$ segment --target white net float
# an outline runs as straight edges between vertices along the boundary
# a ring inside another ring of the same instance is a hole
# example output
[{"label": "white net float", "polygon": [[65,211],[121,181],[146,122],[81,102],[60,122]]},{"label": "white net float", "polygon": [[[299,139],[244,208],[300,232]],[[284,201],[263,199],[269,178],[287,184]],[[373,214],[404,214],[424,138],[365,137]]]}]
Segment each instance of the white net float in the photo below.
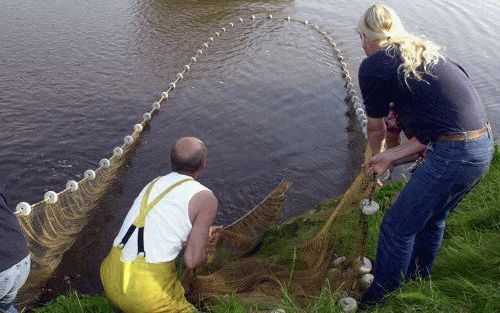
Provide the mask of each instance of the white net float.
[{"label": "white net float", "polygon": [[196,54],[202,55],[203,53],[204,52],[200,49],[199,48],[196,52]]},{"label": "white net float", "polygon": [[287,19],[287,21],[291,21],[291,17],[289,16],[285,19]]},{"label": "white net float", "polygon": [[359,269],[359,273],[363,275],[368,273],[371,272],[372,268],[372,264],[370,260],[368,258],[364,257],[360,257],[356,260],[360,263]]},{"label": "white net float", "polygon": [[344,297],[339,300],[339,304],[341,308],[342,311],[347,313],[356,312],[357,308],[357,303],[355,299],[351,297]]},{"label": "white net float", "polygon": [[374,279],[374,275],[367,273],[368,274],[364,274],[360,279],[360,284],[361,288],[366,290],[367,289],[372,285]]},{"label": "white net float", "polygon": [[213,37],[209,37],[209,41],[212,42],[214,41],[214,38]]},{"label": "white net float", "polygon": [[355,110],[360,109],[358,108],[363,108],[360,102],[358,101],[356,102],[354,102],[353,106]]},{"label": "white net float", "polygon": [[365,113],[361,114],[358,116],[358,121],[363,120],[367,120],[367,117]]},{"label": "white net float", "polygon": [[183,79],[184,77],[182,73],[177,73],[176,77],[180,79]]},{"label": "white net float", "polygon": [[331,41],[330,39],[330,44],[334,47],[338,46],[337,45],[336,42],[332,39]]},{"label": "white net float", "polygon": [[131,135],[128,135],[123,138],[124,143],[128,145],[133,143],[134,139]]},{"label": "white net float", "polygon": [[176,86],[175,82],[171,82],[169,85],[170,88],[175,89],[176,87]]},{"label": "white net float", "polygon": [[367,129],[368,128],[364,127],[362,128],[362,132],[364,136],[364,138],[367,138]]},{"label": "white net float", "polygon": [[363,114],[364,114],[364,110],[362,108],[358,108],[357,110],[356,108],[355,114],[356,112],[356,116],[358,116],[358,117]]},{"label": "white net float", "polygon": [[389,169],[386,170],[386,171],[382,173],[377,176],[380,180],[385,181],[386,181],[390,178],[391,174],[391,170]]},{"label": "white net float", "polygon": [[121,157],[123,154],[123,149],[120,147],[115,147],[113,150],[113,155],[117,157]]},{"label": "white net float", "polygon": [[320,32],[321,35],[325,36],[326,35],[326,31],[322,30]]},{"label": "white net float", "polygon": [[159,102],[155,102],[152,104],[152,108],[156,110],[159,110],[161,106]]},{"label": "white net float", "polygon": [[343,61],[344,59],[344,57],[340,55],[337,57],[338,62],[339,61]]},{"label": "white net float", "polygon": [[168,99],[169,95],[168,92],[164,91],[166,92],[162,92],[161,95],[162,98]]},{"label": "white net float", "polygon": [[222,28],[220,29],[224,32],[226,32],[226,28]]},{"label": "white net float", "polygon": [[345,256],[340,256],[333,260],[332,264],[335,268],[336,267],[343,265],[346,261],[347,260]]},{"label": "white net float", "polygon": [[103,168],[107,169],[109,168],[111,164],[109,160],[105,158],[104,158],[99,161],[99,166]]},{"label": "white net float", "polygon": [[286,312],[285,310],[281,308],[276,308],[278,309],[273,309],[273,310],[269,312],[271,313],[286,313]]},{"label": "white net float", "polygon": [[57,202],[58,200],[58,194],[56,192],[52,191],[47,191],[44,195],[44,201],[49,204],[53,204]]},{"label": "white net float", "polygon": [[21,202],[16,205],[16,209],[15,213],[16,215],[18,214],[23,216],[27,216],[31,213],[32,209],[31,205],[29,203],[25,202]]},{"label": "white net float", "polygon": [[361,118],[360,120],[359,118],[359,122],[362,128],[366,128],[368,123],[367,119],[365,119]]},{"label": "white net float", "polygon": [[[356,95],[352,95],[351,98],[351,100],[353,103],[360,102],[360,100],[358,96]],[[351,90],[355,90],[353,89],[351,88]]]},{"label": "white net float", "polygon": [[352,78],[348,75],[344,78],[347,83],[348,83],[352,82]]},{"label": "white net float", "polygon": [[203,43],[203,47],[206,48],[210,47],[209,46],[208,43]]},{"label": "white net float", "polygon": [[143,119],[147,121],[150,121],[152,117],[150,113],[148,112],[147,112],[143,114]]},{"label": "white net float", "polygon": [[243,20],[242,18],[238,18],[238,19],[240,23],[244,21]]},{"label": "white net float", "polygon": [[313,27],[317,30],[319,30],[319,26],[317,25],[316,25]]},{"label": "white net float", "polygon": [[267,17],[270,19],[274,18],[273,17],[271,14]]},{"label": "white net float", "polygon": [[346,88],[351,89],[355,88],[354,87],[353,83],[351,82],[350,82],[346,84]]},{"label": "white net float", "polygon": [[306,25],[310,24],[309,23],[309,21],[305,20],[304,23]]},{"label": "white net float", "polygon": [[185,71],[189,71],[190,70],[190,66],[187,64],[186,65],[185,64],[183,68]]},{"label": "white net float", "polygon": [[350,89],[349,91],[349,95],[351,96],[355,96],[356,95],[356,91],[354,89]]},{"label": "white net float", "polygon": [[251,15],[251,19],[254,20],[255,20],[255,16],[253,15]]},{"label": "white net float", "polygon": [[342,53],[341,52],[338,48],[335,48],[334,51],[338,54]]},{"label": "white net float", "polygon": [[220,35],[220,33],[219,32],[215,32],[215,34],[218,38]]},{"label": "white net float", "polygon": [[371,202],[369,199],[365,199],[361,201],[361,209],[364,215],[374,215],[379,209],[379,204],[372,200]]},{"label": "white net float", "polygon": [[145,253],[143,252],[141,252],[139,253],[138,254],[139,257],[144,257],[145,255]]},{"label": "white net float", "polygon": [[66,189],[67,189],[73,192],[78,190],[78,182],[74,181],[75,180],[72,180],[68,181],[66,185]]},{"label": "white net float", "polygon": [[134,131],[140,133],[143,129],[143,128],[142,124],[137,123],[137,124],[134,125]]},{"label": "white net float", "polygon": [[343,70],[347,69],[347,64],[343,61],[341,61],[340,64],[341,69]]},{"label": "white net float", "polygon": [[229,23],[230,27],[234,27],[234,24],[231,22]]},{"label": "white net float", "polygon": [[191,61],[193,62],[197,62],[197,61],[196,57],[191,57]]},{"label": "white net float", "polygon": [[349,71],[347,70],[342,70],[341,73],[343,77],[346,77],[350,75]]},{"label": "white net float", "polygon": [[96,178],[96,174],[94,170],[89,169],[84,172],[84,178],[91,179],[89,180],[94,180]]}]

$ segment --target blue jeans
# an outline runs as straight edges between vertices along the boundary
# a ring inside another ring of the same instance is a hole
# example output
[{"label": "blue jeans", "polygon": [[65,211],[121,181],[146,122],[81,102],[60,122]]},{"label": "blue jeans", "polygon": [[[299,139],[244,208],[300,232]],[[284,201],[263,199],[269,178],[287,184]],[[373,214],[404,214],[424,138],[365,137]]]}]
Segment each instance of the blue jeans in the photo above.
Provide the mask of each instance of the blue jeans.
[{"label": "blue jeans", "polygon": [[372,285],[363,296],[361,302],[370,305],[380,302],[386,293],[396,290],[399,286],[402,279],[409,279],[429,276],[433,262],[439,250],[443,237],[445,226],[445,220],[449,213],[486,173],[492,160],[494,147],[491,128],[488,133],[472,140],[456,141],[436,141],[428,148],[425,160],[416,170],[395,202],[385,215],[381,224],[377,252],[375,270],[375,277]]},{"label": "blue jeans", "polygon": [[28,275],[30,271],[30,259],[29,255],[18,263],[6,270],[0,273],[0,312],[5,313],[17,313],[17,311],[12,304],[20,288],[23,286],[27,279]]}]

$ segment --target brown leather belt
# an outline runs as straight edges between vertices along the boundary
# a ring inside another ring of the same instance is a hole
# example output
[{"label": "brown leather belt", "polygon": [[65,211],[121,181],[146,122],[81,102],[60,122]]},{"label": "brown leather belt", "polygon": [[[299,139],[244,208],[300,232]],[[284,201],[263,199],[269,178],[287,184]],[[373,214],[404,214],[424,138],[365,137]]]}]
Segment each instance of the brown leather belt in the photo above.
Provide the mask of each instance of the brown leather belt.
[{"label": "brown leather belt", "polygon": [[471,140],[477,138],[487,133],[488,133],[489,124],[486,124],[485,126],[480,129],[472,131],[465,132],[463,133],[449,134],[445,134],[438,136],[438,140],[447,141],[461,141],[466,140],[464,139]]}]

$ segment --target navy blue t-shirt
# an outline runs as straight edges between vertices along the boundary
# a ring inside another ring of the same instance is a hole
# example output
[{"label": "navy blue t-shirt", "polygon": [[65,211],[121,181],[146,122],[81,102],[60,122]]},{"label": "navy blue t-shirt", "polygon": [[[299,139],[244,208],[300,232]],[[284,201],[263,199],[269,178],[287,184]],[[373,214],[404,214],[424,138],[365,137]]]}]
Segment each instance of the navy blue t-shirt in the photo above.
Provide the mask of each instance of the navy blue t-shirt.
[{"label": "navy blue t-shirt", "polygon": [[1,272],[11,267],[19,262],[29,254],[28,248],[24,236],[21,231],[18,219],[14,214],[13,210],[9,208],[7,201],[0,189],[0,272]]},{"label": "navy blue t-shirt", "polygon": [[394,108],[401,121],[401,125],[406,133],[410,133],[424,144],[435,141],[439,135],[480,129],[486,124],[487,120],[485,112],[478,94],[464,69],[449,59],[441,60],[432,69],[432,75],[424,74],[424,81],[418,81],[414,79],[408,79],[409,88],[405,83],[403,73],[398,68],[401,63],[399,57],[388,56],[385,50],[380,50],[365,59],[362,63],[359,70],[359,82],[368,117],[380,118],[388,116],[390,103],[394,103]]}]

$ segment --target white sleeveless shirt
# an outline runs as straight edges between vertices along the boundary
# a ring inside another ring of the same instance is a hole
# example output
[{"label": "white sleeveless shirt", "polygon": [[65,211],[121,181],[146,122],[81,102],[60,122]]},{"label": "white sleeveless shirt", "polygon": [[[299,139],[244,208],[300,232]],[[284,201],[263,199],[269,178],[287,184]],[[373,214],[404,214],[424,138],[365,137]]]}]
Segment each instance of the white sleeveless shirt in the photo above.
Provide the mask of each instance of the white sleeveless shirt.
[{"label": "white sleeveless shirt", "polygon": [[[145,258],[148,263],[155,263],[168,262],[174,260],[178,255],[182,248],[183,243],[187,242],[192,226],[189,216],[188,208],[191,198],[196,194],[202,191],[211,191],[195,180],[191,180],[181,184],[168,193],[146,216],[144,228],[144,242]],[[129,228],[138,216],[140,211],[141,202],[147,187],[146,185],[135,200],[125,219],[119,232],[114,241],[113,246],[118,246]],[[191,177],[174,172],[159,178],[154,185],[150,193],[149,202],[153,201],[158,195],[177,182]],[[123,261],[132,261],[136,259],[138,251],[138,231],[136,229],[122,250],[122,257]]]}]

